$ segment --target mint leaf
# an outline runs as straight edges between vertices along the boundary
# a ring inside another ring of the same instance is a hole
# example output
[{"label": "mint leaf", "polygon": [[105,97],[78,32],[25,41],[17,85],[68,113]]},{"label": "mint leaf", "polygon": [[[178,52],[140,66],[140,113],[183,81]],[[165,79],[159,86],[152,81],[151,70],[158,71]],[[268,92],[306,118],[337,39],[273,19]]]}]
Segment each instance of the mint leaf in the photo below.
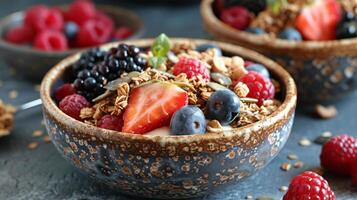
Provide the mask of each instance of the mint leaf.
[{"label": "mint leaf", "polygon": [[157,57],[166,57],[166,56],[170,49],[170,43],[169,39],[166,35],[162,33],[156,38],[152,46],[151,45],[151,50],[154,56]]},{"label": "mint leaf", "polygon": [[287,0],[267,0],[267,2],[273,13],[276,14],[280,12],[281,8],[287,4],[288,3]]},{"label": "mint leaf", "polygon": [[162,64],[166,62],[166,57],[150,57],[149,60],[149,64],[155,68],[157,68],[161,66]]}]

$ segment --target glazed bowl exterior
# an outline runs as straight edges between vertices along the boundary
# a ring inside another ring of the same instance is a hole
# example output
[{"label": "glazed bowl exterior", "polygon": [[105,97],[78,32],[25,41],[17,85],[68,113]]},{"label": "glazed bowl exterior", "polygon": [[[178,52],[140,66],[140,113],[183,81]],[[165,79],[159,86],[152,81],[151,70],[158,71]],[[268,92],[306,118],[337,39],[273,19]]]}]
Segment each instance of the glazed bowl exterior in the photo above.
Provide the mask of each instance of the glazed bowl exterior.
[{"label": "glazed bowl exterior", "polygon": [[201,5],[201,13],[206,30],[217,39],[250,48],[260,52],[273,59],[287,69],[294,78],[297,84],[300,101],[300,99],[307,103],[320,103],[334,101],[338,100],[356,90],[357,86],[357,39],[349,39],[319,42],[308,41],[298,42],[276,39],[270,37],[266,35],[257,35],[242,31],[237,30],[225,24],[217,18],[212,8],[212,4],[215,0],[202,0]]},{"label": "glazed bowl exterior", "polygon": [[[46,52],[34,49],[28,46],[11,44],[2,38],[8,29],[22,23],[24,16],[24,11],[20,11],[9,15],[0,20],[0,56],[6,63],[10,67],[15,69],[18,74],[32,81],[41,81],[43,77],[48,71],[53,66],[66,57],[80,51],[87,49],[87,48],[69,49],[71,50],[56,52]],[[133,31],[133,35],[128,38],[129,39],[140,38],[144,32],[144,26],[142,20],[134,13],[128,10],[112,6],[98,5],[97,8],[101,11],[109,15],[117,26],[122,25],[130,27]]]},{"label": "glazed bowl exterior", "polygon": [[[268,164],[278,153],[283,147],[290,133],[293,123],[296,104],[296,90],[294,82],[290,75],[279,65],[263,56],[247,49],[225,43],[194,39],[172,39],[172,42],[190,41],[197,44],[212,43],[217,45],[228,55],[238,55],[244,58],[266,65],[275,79],[279,81],[284,92],[282,105],[270,116],[256,123],[221,133],[207,133],[203,135],[171,136],[161,136],[139,135],[118,132],[102,129],[77,121],[63,113],[57,106],[51,96],[55,87],[62,83],[61,77],[68,66],[79,58],[79,54],[66,58],[47,73],[41,85],[41,98],[43,102],[43,112],[46,126],[53,143],[61,154],[77,168],[94,178],[111,186],[126,194],[145,197],[166,199],[173,198],[187,198],[204,195],[216,189],[240,182],[246,177],[250,176]],[[136,40],[126,42],[142,47],[149,47],[153,40]],[[105,50],[117,45],[119,43],[113,43],[101,47]]]}]

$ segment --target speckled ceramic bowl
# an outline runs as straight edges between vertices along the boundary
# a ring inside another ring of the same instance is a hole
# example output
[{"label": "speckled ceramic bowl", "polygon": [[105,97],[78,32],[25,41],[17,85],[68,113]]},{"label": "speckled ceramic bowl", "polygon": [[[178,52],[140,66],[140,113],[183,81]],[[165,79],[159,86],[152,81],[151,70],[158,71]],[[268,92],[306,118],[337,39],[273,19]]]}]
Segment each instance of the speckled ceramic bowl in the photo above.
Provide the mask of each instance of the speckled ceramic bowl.
[{"label": "speckled ceramic bowl", "polygon": [[278,39],[273,39],[267,36],[257,35],[237,30],[225,24],[217,18],[212,9],[212,2],[215,0],[202,0],[201,5],[201,13],[206,30],[212,34],[216,38],[220,40],[247,47],[258,51],[272,58],[287,69],[292,75],[297,83],[299,94],[299,99],[309,103],[316,103],[339,100],[347,94],[352,93],[357,87],[357,39],[349,39],[321,42],[303,41],[305,42],[295,42]]},{"label": "speckled ceramic bowl", "polygon": [[[237,55],[266,65],[274,78],[280,82],[283,90],[282,105],[270,116],[256,123],[227,132],[216,134],[209,133],[202,135],[174,136],[159,136],[137,135],[101,129],[75,120],[62,112],[51,97],[53,91],[62,81],[63,73],[68,66],[79,58],[78,54],[65,59],[50,70],[43,80],[41,87],[41,96],[43,103],[43,112],[46,126],[53,143],[61,154],[75,166],[92,177],[118,189],[122,192],[127,194],[146,197],[152,197],[165,199],[176,198],[186,198],[200,196],[222,187],[242,181],[246,177],[251,175],[265,166],[277,155],[284,145],[291,131],[296,103],[296,90],[294,82],[290,75],[278,64],[257,53],[234,45],[204,40],[190,39],[190,41],[200,44],[207,43],[215,43],[228,55]],[[138,40],[128,43],[147,48],[153,40]],[[173,42],[183,41],[188,39],[172,39]],[[102,47],[106,49],[116,44],[110,44]]]},{"label": "speckled ceramic bowl", "polygon": [[[56,52],[46,52],[37,50],[27,46],[15,45],[4,41],[3,36],[9,28],[22,23],[24,11],[17,12],[5,17],[0,20],[0,57],[6,62],[8,66],[15,69],[17,73],[30,80],[35,81],[41,81],[43,77],[51,67],[66,57],[84,49],[71,49],[66,51]],[[122,25],[130,27],[134,33],[128,39],[138,38],[142,36],[144,31],[144,25],[141,19],[134,13],[128,10],[114,6],[97,5],[97,8],[109,15],[117,26]]]}]

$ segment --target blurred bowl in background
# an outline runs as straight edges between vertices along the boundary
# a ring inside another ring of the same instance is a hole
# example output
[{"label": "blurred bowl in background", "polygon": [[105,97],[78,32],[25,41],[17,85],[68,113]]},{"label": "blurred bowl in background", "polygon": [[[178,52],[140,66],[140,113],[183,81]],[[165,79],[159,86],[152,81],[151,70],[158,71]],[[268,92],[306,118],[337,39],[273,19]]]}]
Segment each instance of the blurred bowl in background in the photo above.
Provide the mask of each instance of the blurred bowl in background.
[{"label": "blurred bowl in background", "polygon": [[[47,52],[35,49],[25,45],[17,45],[5,41],[3,37],[8,29],[22,23],[24,16],[24,11],[19,11],[4,17],[0,22],[0,56],[8,66],[15,69],[18,74],[32,81],[39,82],[49,69],[66,57],[79,51],[82,51],[93,47],[83,48],[73,48],[65,51],[51,52]],[[106,5],[97,5],[97,9],[105,13],[112,18],[116,26],[126,26],[133,30],[133,34],[126,39],[133,39],[142,37],[144,33],[144,24],[140,17],[131,11],[119,7]]]}]

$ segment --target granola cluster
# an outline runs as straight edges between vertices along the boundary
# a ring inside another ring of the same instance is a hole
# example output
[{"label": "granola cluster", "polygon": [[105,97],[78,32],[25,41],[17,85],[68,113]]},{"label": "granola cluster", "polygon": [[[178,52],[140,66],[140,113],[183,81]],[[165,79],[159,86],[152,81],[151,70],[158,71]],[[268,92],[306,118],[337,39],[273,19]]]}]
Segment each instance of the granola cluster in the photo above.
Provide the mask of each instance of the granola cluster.
[{"label": "granola cluster", "polygon": [[[188,104],[196,106],[206,113],[206,104],[212,93],[218,90],[229,88],[241,99],[241,110],[240,117],[231,123],[231,127],[239,127],[259,121],[270,115],[280,106],[281,102],[275,99],[265,101],[263,105],[257,106],[257,99],[247,98],[249,91],[248,85],[241,82],[235,85],[230,80],[236,80],[248,73],[244,66],[244,60],[239,56],[228,57],[220,55],[212,48],[202,52],[198,52],[194,43],[190,42],[174,43],[171,49],[172,56],[169,55],[167,60],[161,64],[159,68],[149,65],[147,69],[142,72],[131,72],[122,74],[120,78],[108,83],[105,87],[108,91],[93,100],[93,106],[82,108],[80,113],[80,117],[86,124],[97,125],[98,121],[105,115],[110,115],[121,116],[128,105],[128,101],[130,97],[130,92],[136,88],[149,84],[157,82],[168,82],[178,86],[187,92],[188,96]],[[172,74],[173,67],[178,60],[183,57],[196,59],[205,63],[211,72],[211,81],[206,81],[200,76],[192,78],[188,78],[186,74],[182,73],[176,76]],[[216,120],[208,121],[207,132],[218,132],[223,130],[221,124]],[[148,59],[152,56],[152,52],[149,51],[141,56]]]},{"label": "granola cluster", "polygon": [[16,111],[16,110],[13,106],[4,104],[0,98],[0,136],[4,136],[10,134],[10,132],[13,126],[14,114]]}]

